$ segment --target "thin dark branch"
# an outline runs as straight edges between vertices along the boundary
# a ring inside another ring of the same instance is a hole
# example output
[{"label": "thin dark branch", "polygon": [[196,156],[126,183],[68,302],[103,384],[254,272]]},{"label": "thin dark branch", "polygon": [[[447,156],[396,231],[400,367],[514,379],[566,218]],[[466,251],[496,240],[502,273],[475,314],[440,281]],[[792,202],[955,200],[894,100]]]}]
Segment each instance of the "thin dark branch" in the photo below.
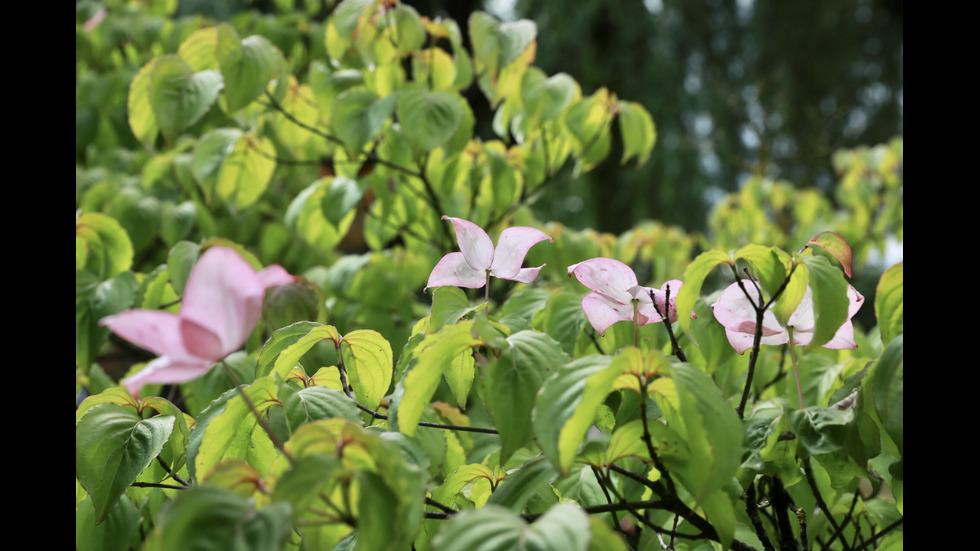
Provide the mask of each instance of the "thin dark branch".
[{"label": "thin dark branch", "polygon": [[[595,466],[591,466],[591,469],[595,478],[601,489],[606,499],[608,504],[612,504],[613,501],[610,495],[604,478]],[[621,532],[625,539],[627,535],[623,532],[618,516],[615,511],[611,511],[612,517],[617,530]]]},{"label": "thin dark branch", "polygon": [[178,474],[172,471],[167,463],[158,455],[156,458],[161,467],[167,472],[169,476],[182,485],[186,487],[190,485],[187,481],[183,480]]},{"label": "thin dark branch", "polygon": [[649,290],[649,295],[656,313],[661,316],[662,321],[665,326],[672,345],[672,351],[673,355],[683,362],[687,362],[686,356],[681,348],[673,331],[671,322],[669,316],[670,306],[670,288],[668,283],[665,290],[665,305],[666,313],[661,311],[656,302],[653,290]]},{"label": "thin dark branch", "polygon": [[775,551],[760,518],[759,513],[755,486],[754,482],[750,482],[743,495],[745,501],[746,511],[751,521],[757,536],[762,544],[765,551]]},{"label": "thin dark branch", "polygon": [[284,444],[275,433],[264,418],[258,411],[256,407],[244,389],[233,370],[224,360],[220,362],[231,381],[260,426],[266,433],[274,445],[287,459],[291,465],[295,465],[295,460],[289,451],[285,449]]},{"label": "thin dark branch", "polygon": [[860,494],[856,489],[855,491],[848,512],[843,521],[841,522],[839,530],[835,530],[832,534],[826,545],[830,545],[839,536],[843,538],[842,532],[847,526],[851,522],[853,513]]},{"label": "thin dark branch", "polygon": [[150,488],[159,488],[181,490],[187,489],[187,487],[183,486],[174,485],[168,484],[155,483],[141,482],[134,482],[130,485],[133,487]]},{"label": "thin dark branch", "polygon": [[595,330],[590,327],[589,326],[588,335],[599,352],[600,354],[604,355],[606,354],[602,348],[596,336]]},{"label": "thin dark branch", "polygon": [[440,509],[446,513],[453,514],[458,513],[458,511],[429,497],[425,497],[425,503]]},{"label": "thin dark branch", "polygon": [[[809,486],[815,498],[817,505],[826,517],[834,530],[835,533],[839,533],[843,530],[836,521],[831,513],[830,509],[825,502],[817,486],[810,463],[810,458],[803,459],[804,472]],[[850,547],[843,538],[840,538],[845,551],[849,551]]]},{"label": "thin dark branch", "polygon": [[343,141],[336,137],[306,123],[300,120],[286,110],[275,98],[268,90],[265,94],[270,106],[280,113],[296,125],[328,141],[332,142],[341,146],[345,145]]},{"label": "thin dark branch", "polygon": [[807,531],[806,513],[804,507],[795,507],[794,512],[797,517],[799,524],[801,544],[801,551],[808,551],[809,547]]},{"label": "thin dark branch", "polygon": [[861,545],[854,548],[854,551],[860,551],[865,548],[875,543],[875,541],[892,530],[902,525],[904,521],[904,516],[891,524],[878,533],[873,535],[869,540],[862,543]]},{"label": "thin dark branch", "polygon": [[[488,434],[500,434],[496,429],[488,428],[451,425],[421,421],[417,425],[425,427],[466,432],[472,432]],[[360,403],[352,396],[351,398],[359,409],[371,415],[374,419],[385,420],[389,419],[388,415],[376,411],[367,406]],[[346,384],[342,375],[341,381],[344,386]]]}]

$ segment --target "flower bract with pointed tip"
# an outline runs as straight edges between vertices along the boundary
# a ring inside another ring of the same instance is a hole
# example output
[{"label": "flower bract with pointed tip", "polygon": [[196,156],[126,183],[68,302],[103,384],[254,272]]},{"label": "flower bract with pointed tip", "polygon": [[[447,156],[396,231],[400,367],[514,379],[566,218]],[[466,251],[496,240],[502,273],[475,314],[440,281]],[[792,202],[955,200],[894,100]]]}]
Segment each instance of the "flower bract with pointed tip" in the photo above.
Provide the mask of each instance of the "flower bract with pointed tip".
[{"label": "flower bract with pointed tip", "polygon": [[121,337],[159,356],[139,372],[122,382],[133,396],[137,396],[145,383],[175,384],[192,380],[206,373],[213,365],[241,347],[258,323],[266,288],[293,282],[295,278],[279,265],[270,266],[257,273],[236,251],[224,247],[212,247],[203,253],[188,277],[179,313],[137,309],[104,318],[99,322]]},{"label": "flower bract with pointed tip", "polygon": [[533,282],[544,265],[534,268],[522,268],[525,256],[531,247],[541,241],[548,240],[553,242],[552,238],[540,230],[529,227],[511,227],[502,231],[495,248],[487,233],[477,225],[463,219],[443,216],[442,220],[450,220],[454,227],[460,251],[445,255],[433,269],[428,280],[426,287],[453,286],[469,288],[481,288],[487,284],[489,276],[525,283]]},{"label": "flower bract with pointed tip", "polygon": [[[744,292],[738,283],[734,283],[724,290],[712,307],[715,318],[725,327],[727,337],[732,347],[740,354],[752,348],[756,326],[756,310],[746,293],[750,294],[752,301],[757,302],[759,296],[757,288],[753,285],[747,284]],[[787,321],[785,326],[780,324],[771,309],[764,311],[761,344],[774,345],[789,343],[789,328],[793,327],[793,340],[795,345],[804,346],[811,343],[815,329],[815,321],[812,291],[809,285],[800,304]],[[853,349],[857,347],[854,337],[854,329],[851,320],[863,303],[864,297],[848,284],[848,317],[831,340],[821,346],[825,348],[836,349]]]},{"label": "flower bract with pointed tip", "polygon": [[[614,259],[599,257],[581,262],[568,267],[568,276],[574,275],[579,281],[594,292],[583,297],[582,306],[588,320],[594,329],[601,335],[613,324],[619,321],[634,321],[639,325],[662,322],[664,318],[656,312],[668,310],[667,299],[668,288],[670,296],[668,316],[671,322],[677,322],[677,314],[674,298],[683,283],[679,280],[668,281],[659,289],[640,286],[633,270],[622,262]],[[692,318],[697,317],[692,312]]]}]

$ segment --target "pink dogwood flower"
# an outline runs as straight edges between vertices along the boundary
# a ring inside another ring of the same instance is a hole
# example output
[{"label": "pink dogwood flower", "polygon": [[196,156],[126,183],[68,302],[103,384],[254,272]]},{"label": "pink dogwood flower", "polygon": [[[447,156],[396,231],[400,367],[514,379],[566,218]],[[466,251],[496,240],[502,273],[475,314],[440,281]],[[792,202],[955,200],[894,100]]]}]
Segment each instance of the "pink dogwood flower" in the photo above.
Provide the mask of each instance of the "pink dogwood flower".
[{"label": "pink dogwood flower", "polygon": [[[727,337],[732,347],[740,354],[752,347],[756,326],[756,311],[752,304],[736,282],[725,289],[712,307],[715,318],[725,327]],[[771,310],[766,311],[763,316],[761,344],[774,345],[789,343],[789,328],[793,328],[793,344],[799,346],[805,346],[811,342],[815,331],[815,320],[813,306],[812,289],[808,286],[801,303],[789,318],[785,326],[781,325]],[[849,302],[847,319],[838,330],[832,339],[821,346],[833,349],[852,349],[857,348],[854,338],[854,331],[851,319],[863,304],[864,297],[849,284],[847,294]],[[758,301],[758,290],[750,283],[746,283],[745,288],[754,301]]]},{"label": "pink dogwood flower", "polygon": [[213,246],[203,254],[193,268],[187,281],[179,314],[154,310],[137,309],[104,318],[99,322],[121,337],[159,356],[139,372],[122,382],[133,396],[137,396],[145,383],[175,384],[192,380],[206,373],[213,365],[241,347],[258,322],[266,288],[293,282],[295,278],[278,265],[270,266],[257,273],[234,249]]},{"label": "pink dogwood flower", "polygon": [[[614,259],[599,257],[581,262],[568,267],[569,278],[574,274],[576,278],[594,292],[585,296],[582,301],[582,307],[590,324],[601,335],[613,324],[619,321],[635,321],[637,325],[663,322],[663,317],[656,311],[667,312],[671,322],[677,322],[677,314],[674,298],[683,283],[679,280],[671,280],[665,283],[661,289],[656,289],[640,286],[633,270],[623,263]],[[669,310],[666,304],[666,297],[668,286],[670,290]],[[656,310],[651,299],[651,292],[656,303]],[[692,319],[697,317],[692,312]]]},{"label": "pink dogwood flower", "polygon": [[469,288],[481,288],[488,284],[490,276],[525,283],[533,282],[544,265],[534,268],[522,268],[523,261],[530,248],[537,243],[545,240],[554,241],[551,237],[537,229],[529,227],[509,227],[500,234],[496,248],[488,235],[482,228],[464,219],[442,216],[442,220],[450,220],[454,226],[460,251],[445,255],[431,271],[426,287],[453,286]]}]

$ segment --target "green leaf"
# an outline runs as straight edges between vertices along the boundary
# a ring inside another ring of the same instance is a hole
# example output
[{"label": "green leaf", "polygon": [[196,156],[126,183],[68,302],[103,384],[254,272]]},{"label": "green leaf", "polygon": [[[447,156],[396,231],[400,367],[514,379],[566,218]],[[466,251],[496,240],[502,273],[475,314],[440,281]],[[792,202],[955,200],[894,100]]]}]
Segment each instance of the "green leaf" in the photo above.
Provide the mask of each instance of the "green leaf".
[{"label": "green leaf", "polygon": [[847,425],[852,421],[853,415],[852,411],[843,412],[831,408],[819,406],[812,406],[801,410],[797,410],[791,413],[790,422],[794,432],[798,438],[799,444],[797,448],[799,456],[803,458],[838,451],[844,447],[848,433]]},{"label": "green leaf", "polygon": [[425,28],[417,11],[407,4],[399,3],[393,9],[386,11],[380,23],[394,28],[394,35],[391,39],[396,47],[400,57],[405,57],[415,52],[424,45],[427,35]]},{"label": "green leaf", "polygon": [[511,551],[515,550],[554,551],[587,551],[590,537],[590,518],[579,508],[572,504],[564,503],[555,506],[530,525],[504,508],[491,505],[479,510],[467,510],[451,518],[433,540],[433,548],[437,551]]},{"label": "green leaf", "polygon": [[426,335],[415,350],[415,356],[409,364],[407,374],[399,383],[395,393],[392,416],[400,432],[409,436],[414,436],[420,419],[439,383],[440,377],[446,370],[452,367],[453,358],[471,348],[483,344],[483,340],[471,335],[472,321],[465,321],[447,327],[438,333]]},{"label": "green leaf", "polygon": [[151,71],[148,93],[149,102],[156,122],[164,136],[171,144],[185,130],[202,117],[214,103],[223,87],[223,81],[220,72],[211,70],[194,73],[190,66],[176,55],[159,56],[154,64]]},{"label": "green leaf", "polygon": [[236,145],[243,135],[242,131],[236,128],[219,128],[207,132],[199,138],[192,154],[191,172],[196,180],[208,190],[213,190],[216,177],[225,160],[234,150]]},{"label": "green leaf", "polygon": [[811,238],[807,245],[817,245],[821,247],[837,259],[841,264],[847,276],[852,278],[852,252],[846,240],[839,234],[829,231],[823,231]]},{"label": "green leaf", "polygon": [[370,141],[374,139],[383,128],[386,122],[390,120],[395,108],[395,96],[391,95],[383,98],[378,97],[374,92],[364,88],[354,88],[340,93],[334,101],[331,116],[331,127],[334,134],[345,143],[347,153],[353,157],[358,155]]},{"label": "green leaf", "polygon": [[724,263],[734,267],[734,262],[727,253],[720,251],[706,251],[694,259],[685,270],[683,277],[684,284],[678,292],[675,301],[679,326],[690,335],[691,315],[705,279],[712,270],[717,266]]},{"label": "green leaf", "polygon": [[102,280],[110,278],[130,269],[134,253],[132,244],[127,233],[115,219],[100,213],[84,213],[76,217],[76,270],[86,270]]},{"label": "green leaf", "polygon": [[691,457],[681,464],[668,464],[673,475],[678,477],[698,503],[723,487],[733,478],[741,462],[742,448],[742,423],[713,380],[698,367],[687,363],[673,365],[671,372],[679,406],[676,410],[670,400],[657,394],[654,396],[670,426],[684,439]]},{"label": "green leaf", "polygon": [[87,496],[84,500],[76,506],[76,518],[75,549],[79,551],[125,551],[138,548],[140,544],[140,531],[141,517],[139,511],[130,499],[121,499],[117,501],[115,506],[111,508],[104,522],[97,526],[95,520],[95,511],[91,496]]},{"label": "green leaf", "polygon": [[224,90],[229,115],[249,104],[263,93],[277,72],[279,64],[279,56],[277,50],[265,37],[254,35],[239,41],[235,31],[225,32],[232,27],[223,24],[219,28],[218,48],[220,68],[225,84]]},{"label": "green leaf", "polygon": [[520,513],[531,498],[543,487],[554,481],[559,476],[550,462],[544,456],[539,456],[528,461],[499,484],[486,504],[507,507],[512,513]]},{"label": "green leaf", "polygon": [[205,70],[220,68],[216,55],[218,44],[218,27],[206,27],[193,32],[180,44],[177,54],[190,65],[195,72]]},{"label": "green leaf", "polygon": [[403,135],[417,157],[443,145],[454,135],[463,120],[464,110],[457,95],[449,92],[431,92],[419,87],[402,89],[398,93],[396,111]]},{"label": "green leaf", "polygon": [[175,418],[171,416],[159,416],[144,420],[131,409],[107,402],[91,407],[76,425],[76,477],[91,497],[95,508],[95,523],[99,524],[106,519],[119,497],[162,450],[174,428]]},{"label": "green leaf", "polygon": [[533,439],[535,433],[532,423],[532,413],[535,403],[535,398],[546,379],[558,372],[562,365],[568,361],[568,357],[557,342],[547,335],[533,331],[521,331],[508,337],[506,341],[509,346],[502,354],[483,369],[483,398],[500,434],[501,444],[500,461],[501,465],[517,450]]},{"label": "green leaf", "polygon": [[773,296],[786,279],[787,267],[777,253],[778,249],[751,244],[736,251],[733,256],[734,261],[744,260],[751,266],[754,274],[764,292],[763,300],[768,302]]},{"label": "green leaf", "polygon": [[156,138],[159,129],[150,102],[150,82],[157,59],[156,57],[145,64],[135,76],[130,84],[127,99],[127,107],[128,123],[135,137],[146,146],[150,146]]},{"label": "green leaf", "polygon": [[542,71],[532,66],[522,77],[521,88],[521,99],[524,104],[526,113],[525,118],[539,123],[553,119],[562,113],[580,93],[578,83],[570,76],[564,73],[560,73],[547,78]]},{"label": "green leaf", "polygon": [[815,326],[813,338],[807,348],[813,349],[820,346],[832,339],[838,330],[848,318],[849,301],[847,296],[848,284],[839,270],[831,265],[826,257],[807,257],[803,259],[809,271],[809,285],[812,291],[814,308]]},{"label": "green leaf", "polygon": [[225,459],[243,459],[261,472],[265,473],[278,454],[268,436],[257,424],[254,415],[265,415],[267,410],[278,403],[276,387],[272,377],[264,377],[242,388],[256,408],[258,413],[253,413],[241,396],[234,389],[224,394],[199,415],[188,439],[188,466],[193,476],[205,476],[217,465]]},{"label": "green leaf", "polygon": [[874,369],[872,379],[872,394],[875,408],[882,426],[895,443],[900,453],[903,453],[904,372],[904,334],[899,334],[889,342],[878,361]]},{"label": "green leaf", "polygon": [[904,262],[900,262],[887,270],[882,276],[876,289],[875,310],[882,342],[889,343],[898,335],[904,332],[904,281],[903,268]]},{"label": "green leaf", "polygon": [[640,104],[633,102],[621,102],[619,104],[619,122],[624,149],[621,164],[625,164],[630,158],[637,157],[637,168],[643,166],[649,158],[656,141],[656,132],[653,119],[649,112]]},{"label": "green leaf", "polygon": [[455,323],[474,312],[485,307],[482,303],[476,306],[470,306],[468,298],[462,290],[453,286],[443,286],[435,289],[432,296],[432,305],[427,333],[438,333],[447,325]]},{"label": "green leaf", "polygon": [[254,134],[248,134],[241,137],[230,154],[224,159],[217,177],[216,192],[219,197],[229,203],[231,207],[238,210],[244,209],[255,203],[267,188],[276,167],[275,154],[275,148],[271,140]]},{"label": "green leaf", "polygon": [[167,264],[167,268],[174,290],[178,295],[182,295],[185,286],[190,273],[201,253],[201,247],[199,244],[187,241],[181,241],[172,247],[168,253]]},{"label": "green leaf", "polygon": [[257,510],[253,500],[245,498],[229,490],[213,486],[198,486],[184,491],[159,514],[155,527],[144,547],[147,551],[159,551],[179,549],[239,549],[253,551],[274,551],[282,549],[290,533],[291,507],[285,502],[274,502]]},{"label": "green leaf", "polygon": [[341,342],[341,350],[351,387],[361,403],[375,410],[388,391],[394,371],[393,354],[389,342],[379,333],[373,330],[355,330],[344,336]]},{"label": "green leaf", "polygon": [[308,387],[291,394],[283,401],[287,420],[292,431],[296,430],[300,425],[309,421],[332,418],[342,418],[357,422],[361,421],[359,411],[351,399],[342,391],[321,386]]},{"label": "green leaf", "polygon": [[534,405],[533,426],[538,444],[555,467],[563,475],[567,475],[588,429],[594,419],[599,406],[612,389],[614,381],[627,367],[627,360],[624,354],[614,360],[607,356],[588,356],[577,359],[559,368],[555,376],[545,382]]},{"label": "green leaf", "polygon": [[302,321],[276,331],[260,353],[258,367],[257,376],[261,377],[269,373],[270,362],[274,359],[271,369],[283,379],[297,363],[302,356],[312,349],[314,345],[325,340],[332,340],[338,348],[341,338],[339,333],[334,326],[316,324],[312,322]]},{"label": "green leaf", "polygon": [[322,201],[324,215],[329,222],[335,226],[339,227],[343,219],[355,208],[362,197],[364,192],[356,180],[342,176],[337,176],[331,180]]}]

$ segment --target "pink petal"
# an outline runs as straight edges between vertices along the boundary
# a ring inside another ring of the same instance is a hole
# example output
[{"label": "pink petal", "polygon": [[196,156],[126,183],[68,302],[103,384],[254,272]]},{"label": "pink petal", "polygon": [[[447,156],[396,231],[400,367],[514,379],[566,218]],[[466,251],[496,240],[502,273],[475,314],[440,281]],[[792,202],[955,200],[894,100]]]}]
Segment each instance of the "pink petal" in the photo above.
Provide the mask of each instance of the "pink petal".
[{"label": "pink petal", "polygon": [[161,356],[148,364],[144,369],[122,381],[124,385],[132,396],[137,397],[143,385],[147,383],[176,384],[192,380],[203,375],[213,366],[213,362],[197,359],[180,359],[167,356]]},{"label": "pink petal", "polygon": [[[726,334],[730,344],[737,353],[742,354],[747,350],[752,348],[754,337],[754,332],[743,332],[726,329]],[[784,332],[768,336],[763,336],[759,344],[774,345],[785,344],[789,341],[788,332]]]},{"label": "pink petal", "polygon": [[634,300],[638,300],[637,309],[637,324],[643,325],[662,322],[663,318],[658,314],[654,308],[654,304],[650,297],[651,292],[656,293],[660,291],[651,288],[640,286],[634,286],[627,291]]},{"label": "pink petal", "polygon": [[457,252],[445,255],[434,268],[430,274],[426,289],[430,287],[453,286],[471,288],[481,288],[486,285],[487,275],[485,270],[476,270],[469,265],[462,253]]},{"label": "pink petal", "polygon": [[494,249],[491,239],[482,228],[464,219],[442,216],[442,220],[450,220],[454,226],[459,248],[470,267],[476,270],[490,270],[494,255]]},{"label": "pink petal", "polygon": [[[727,330],[754,335],[756,324],[756,310],[737,283],[734,283],[723,291],[721,295],[712,307],[714,316]],[[769,309],[764,313],[762,334],[764,338],[786,332],[784,328],[778,324],[774,314]],[[758,293],[751,282],[744,282],[745,288],[754,300],[758,300]],[[730,336],[729,341],[733,341]],[[733,347],[738,348],[733,343]]]},{"label": "pink petal", "polygon": [[603,295],[613,301],[623,304],[629,304],[633,298],[626,290],[639,284],[635,274],[626,264],[614,259],[597,257],[573,265],[568,267],[568,276],[574,275],[579,281],[590,289]]},{"label": "pink petal", "polygon": [[625,321],[632,320],[633,312],[633,308],[632,304],[620,304],[610,300],[603,296],[596,293],[590,293],[583,298],[582,303],[582,307],[590,324],[601,336],[613,324],[619,321]]},{"label": "pink petal", "polygon": [[225,350],[221,339],[207,328],[189,319],[183,318],[180,325],[181,335],[185,348],[193,357],[213,363],[221,360],[233,350]]},{"label": "pink petal", "polygon": [[554,241],[551,237],[537,229],[529,227],[512,227],[504,230],[501,234],[494,252],[491,267],[492,275],[504,279],[513,279],[521,269],[526,255],[530,248],[537,243],[546,240]]},{"label": "pink petal", "polygon": [[848,320],[837,331],[832,339],[823,345],[824,348],[835,349],[855,349],[858,347],[854,338],[854,330],[852,322]]},{"label": "pink petal", "polygon": [[275,286],[289,284],[295,282],[295,277],[287,272],[285,269],[278,265],[271,265],[258,272],[257,276],[261,285],[266,289]]},{"label": "pink petal", "polygon": [[185,289],[180,316],[197,324],[217,337],[221,342],[222,357],[240,348],[256,325],[260,314],[265,288],[252,267],[234,250],[222,247],[213,247],[206,251],[192,270]]},{"label": "pink petal", "polygon": [[130,310],[100,319],[100,324],[107,327],[120,337],[158,355],[171,355],[177,357],[186,357],[190,356],[183,343],[180,328],[180,319],[177,315],[167,312],[151,310]]},{"label": "pink petal", "polygon": [[533,268],[526,268],[519,270],[515,276],[506,279],[523,283],[531,283],[536,279],[539,273],[546,264],[539,267]]}]

